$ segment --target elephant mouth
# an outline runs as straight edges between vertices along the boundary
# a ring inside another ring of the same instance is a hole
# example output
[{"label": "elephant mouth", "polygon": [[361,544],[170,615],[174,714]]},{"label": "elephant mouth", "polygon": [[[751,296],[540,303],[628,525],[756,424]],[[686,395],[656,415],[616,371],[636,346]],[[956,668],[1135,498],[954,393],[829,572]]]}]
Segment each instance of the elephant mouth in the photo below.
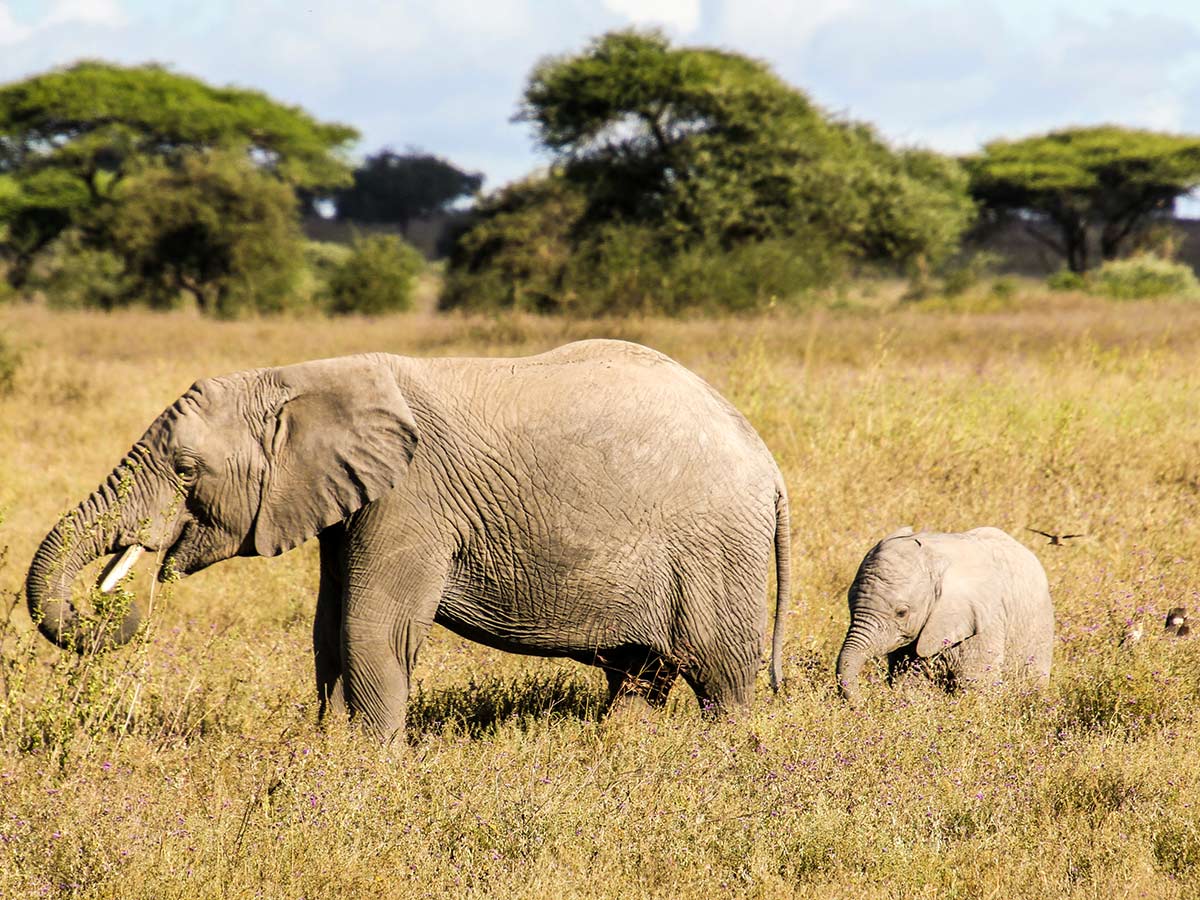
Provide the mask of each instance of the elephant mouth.
[{"label": "elephant mouth", "polygon": [[196,566],[196,530],[194,522],[189,521],[184,525],[177,540],[169,547],[164,556],[157,575],[158,582],[166,582],[172,575],[187,576],[203,566]]}]

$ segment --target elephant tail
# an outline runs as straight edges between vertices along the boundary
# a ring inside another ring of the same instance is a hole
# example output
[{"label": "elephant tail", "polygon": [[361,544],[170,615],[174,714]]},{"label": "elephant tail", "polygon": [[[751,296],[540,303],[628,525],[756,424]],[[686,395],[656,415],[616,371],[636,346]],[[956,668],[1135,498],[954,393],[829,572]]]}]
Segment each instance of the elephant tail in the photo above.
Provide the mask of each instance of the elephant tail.
[{"label": "elephant tail", "polygon": [[789,506],[785,487],[780,483],[776,496],[776,525],[774,539],[777,582],[777,594],[771,656],[771,685],[775,693],[779,691],[783,683],[782,662],[784,638],[784,620],[787,612],[791,594],[791,570]]}]

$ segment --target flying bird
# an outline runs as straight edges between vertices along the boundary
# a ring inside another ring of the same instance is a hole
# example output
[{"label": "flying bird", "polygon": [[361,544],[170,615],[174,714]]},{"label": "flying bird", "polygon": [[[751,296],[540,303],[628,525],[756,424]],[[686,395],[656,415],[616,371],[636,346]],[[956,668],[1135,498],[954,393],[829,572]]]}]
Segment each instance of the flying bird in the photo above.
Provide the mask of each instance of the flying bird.
[{"label": "flying bird", "polygon": [[1064,541],[1074,538],[1078,538],[1088,536],[1084,533],[1068,534],[1057,534],[1049,533],[1036,529],[1027,527],[1027,530],[1047,538],[1050,545],[1058,546],[1062,546]]}]

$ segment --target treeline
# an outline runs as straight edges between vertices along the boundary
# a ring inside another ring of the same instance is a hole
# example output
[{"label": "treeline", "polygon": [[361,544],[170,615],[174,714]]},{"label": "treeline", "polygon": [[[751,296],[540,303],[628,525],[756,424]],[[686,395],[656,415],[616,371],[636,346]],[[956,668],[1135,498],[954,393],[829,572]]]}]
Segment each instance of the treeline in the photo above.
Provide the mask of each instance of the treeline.
[{"label": "treeline", "polygon": [[636,311],[751,310],[791,303],[811,290],[865,271],[902,272],[924,281],[964,270],[964,235],[1015,221],[1064,259],[1063,284],[1074,284],[1098,264],[1150,246],[1179,199],[1200,184],[1200,138],[1114,127],[1074,128],[1021,140],[996,142],[958,160],[926,150],[893,148],[869,126],[830,115],[760,62],[719,49],[674,47],[658,32],[621,31],[598,37],[580,53],[543,60],[530,75],[517,113],[552,159],[547,169],[481,197],[482,177],[422,151],[382,150],[353,167],[347,154],[358,134],[347,126],[322,122],[254,91],[215,88],[158,67],[84,63],[0,88],[0,251],[11,291],[42,290],[55,304],[111,307],[132,302],[171,307],[189,296],[202,311],[220,315],[318,305],[333,312],[405,309],[422,260],[395,235],[362,237],[349,248],[305,242],[299,215],[318,213],[353,223],[404,227],[472,198],[475,205],[449,238],[442,308],[525,310],[590,315]]},{"label": "treeline", "polygon": [[213,87],[154,65],[129,67],[87,62],[0,88],[0,254],[9,293],[43,292],[55,306],[112,308],[133,303],[171,309],[188,297],[204,313],[221,316],[319,306],[331,312],[380,312],[406,308],[423,259],[396,235],[365,235],[348,248],[305,241],[300,213],[326,203],[354,221],[403,223],[477,191],[483,179],[426,154],[383,151],[352,169],[347,151],[359,134],[347,125],[319,122],[300,109],[280,104],[256,91]]}]

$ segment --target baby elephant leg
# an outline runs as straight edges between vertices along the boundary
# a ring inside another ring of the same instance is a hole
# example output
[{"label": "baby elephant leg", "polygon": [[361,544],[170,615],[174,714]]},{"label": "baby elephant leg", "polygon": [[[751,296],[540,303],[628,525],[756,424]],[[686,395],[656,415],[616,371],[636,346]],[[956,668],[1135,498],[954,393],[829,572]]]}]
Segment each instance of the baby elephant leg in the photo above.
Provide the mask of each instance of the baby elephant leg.
[{"label": "baby elephant leg", "polygon": [[950,650],[947,655],[955,689],[961,689],[997,685],[1001,683],[1003,676],[1002,668],[1005,660],[1004,643],[1004,635],[998,632],[990,634],[976,634]]},{"label": "baby elephant leg", "polygon": [[917,655],[912,646],[892,652],[888,656],[888,684],[903,696],[914,696],[928,693],[932,690],[939,689],[945,690],[952,686],[945,661],[938,657],[923,659]]}]

